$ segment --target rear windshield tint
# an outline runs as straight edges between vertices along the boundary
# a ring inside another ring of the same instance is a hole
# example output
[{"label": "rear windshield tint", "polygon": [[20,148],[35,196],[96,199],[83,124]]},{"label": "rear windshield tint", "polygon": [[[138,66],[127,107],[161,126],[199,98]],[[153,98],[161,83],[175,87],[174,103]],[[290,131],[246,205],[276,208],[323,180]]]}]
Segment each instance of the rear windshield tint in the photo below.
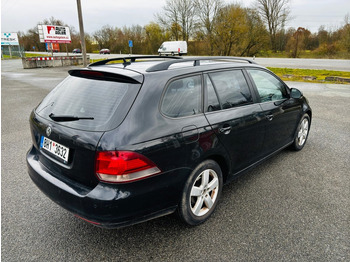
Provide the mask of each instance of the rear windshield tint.
[{"label": "rear windshield tint", "polygon": [[91,131],[104,131],[112,129],[116,127],[122,122],[134,100],[140,88],[141,84],[133,84],[96,80],[82,78],[69,76],[54,89],[42,102],[36,110],[37,114],[45,118],[51,120],[48,115],[53,114],[56,116],[72,116],[93,118],[93,120],[89,119],[83,119],[76,121],[60,122],[60,124],[74,128]]}]

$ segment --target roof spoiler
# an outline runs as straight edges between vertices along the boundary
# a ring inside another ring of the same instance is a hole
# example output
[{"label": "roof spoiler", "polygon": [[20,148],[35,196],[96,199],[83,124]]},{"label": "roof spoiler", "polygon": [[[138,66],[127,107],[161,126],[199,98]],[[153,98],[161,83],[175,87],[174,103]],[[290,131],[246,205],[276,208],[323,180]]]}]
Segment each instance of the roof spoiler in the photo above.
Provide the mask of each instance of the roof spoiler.
[{"label": "roof spoiler", "polygon": [[69,70],[68,73],[72,76],[90,79],[99,80],[110,81],[123,83],[136,84],[140,84],[142,83],[141,79],[137,79],[124,75],[107,72],[100,71],[96,71],[89,69],[72,69],[74,70]]}]

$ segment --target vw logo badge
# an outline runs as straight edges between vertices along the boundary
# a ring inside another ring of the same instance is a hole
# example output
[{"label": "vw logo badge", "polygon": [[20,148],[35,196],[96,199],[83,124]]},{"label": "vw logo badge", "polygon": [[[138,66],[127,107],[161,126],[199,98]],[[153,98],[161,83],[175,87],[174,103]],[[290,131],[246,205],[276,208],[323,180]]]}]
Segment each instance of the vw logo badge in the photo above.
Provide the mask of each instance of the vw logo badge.
[{"label": "vw logo badge", "polygon": [[48,126],[46,130],[46,135],[49,137],[51,134],[52,130],[50,126]]}]

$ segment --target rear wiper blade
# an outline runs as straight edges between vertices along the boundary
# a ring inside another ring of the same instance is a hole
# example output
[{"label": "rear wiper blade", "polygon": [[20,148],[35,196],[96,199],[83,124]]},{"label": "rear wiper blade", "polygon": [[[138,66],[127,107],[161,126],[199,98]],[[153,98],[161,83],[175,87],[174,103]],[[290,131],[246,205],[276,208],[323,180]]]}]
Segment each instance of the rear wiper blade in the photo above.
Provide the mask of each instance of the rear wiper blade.
[{"label": "rear wiper blade", "polygon": [[59,122],[77,121],[80,120],[94,120],[94,118],[92,117],[82,117],[70,115],[55,115],[52,113],[48,116],[53,120]]}]

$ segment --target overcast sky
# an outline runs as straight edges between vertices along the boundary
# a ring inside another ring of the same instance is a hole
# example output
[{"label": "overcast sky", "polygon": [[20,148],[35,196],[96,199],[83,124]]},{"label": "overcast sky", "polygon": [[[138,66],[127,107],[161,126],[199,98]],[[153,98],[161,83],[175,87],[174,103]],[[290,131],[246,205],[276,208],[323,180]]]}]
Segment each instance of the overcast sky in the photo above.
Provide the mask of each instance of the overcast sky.
[{"label": "overcast sky", "polygon": [[[161,12],[166,0],[81,0],[83,13],[84,27],[86,32],[91,33],[100,29],[103,25],[107,25],[119,27],[135,25],[138,24],[143,26],[155,20],[155,14]],[[58,1],[46,0],[1,0],[1,33],[22,31],[27,33],[27,30],[36,26],[38,22],[43,20],[52,16],[59,19],[78,30],[79,28],[77,14],[77,7],[76,0],[62,0]],[[346,15],[350,13],[350,0],[291,0],[290,6],[292,19],[287,25],[287,27],[304,27],[313,32],[317,32],[319,27],[323,25],[329,30],[335,30],[344,25],[344,19]],[[249,0],[233,1],[225,0],[226,3],[239,2],[244,6],[250,7],[255,0]]]}]

